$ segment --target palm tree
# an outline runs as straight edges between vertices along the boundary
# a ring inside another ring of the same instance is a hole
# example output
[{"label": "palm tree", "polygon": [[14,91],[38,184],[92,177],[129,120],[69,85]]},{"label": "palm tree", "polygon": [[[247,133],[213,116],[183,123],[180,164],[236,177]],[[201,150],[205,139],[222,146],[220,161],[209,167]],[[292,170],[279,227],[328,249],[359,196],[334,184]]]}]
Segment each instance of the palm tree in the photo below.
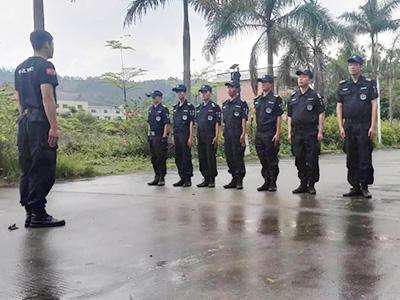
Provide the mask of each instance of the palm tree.
[{"label": "palm tree", "polygon": [[279,71],[280,77],[286,81],[290,78],[290,70],[300,67],[306,67],[314,70],[315,78],[315,88],[319,93],[324,94],[325,90],[325,84],[324,71],[329,57],[323,53],[327,53],[327,48],[334,42],[339,41],[347,41],[351,40],[350,34],[331,17],[327,9],[321,6],[317,0],[309,0],[297,9],[296,19],[291,27],[284,28],[281,32],[286,49],[281,59]]},{"label": "palm tree", "polygon": [[[372,74],[373,78],[377,79],[379,90],[378,65],[379,60],[378,41],[379,34],[383,32],[394,31],[398,29],[400,25],[400,19],[394,20],[392,17],[393,12],[400,4],[400,0],[367,0],[366,4],[360,7],[358,11],[345,13],[341,17],[341,19],[348,23],[351,31],[362,34],[368,34],[371,42],[371,56]],[[381,117],[380,97],[378,97],[378,142],[381,143]]]},{"label": "palm tree", "polygon": [[[291,20],[295,18],[297,10],[297,5],[299,1],[295,0],[226,0],[224,3],[219,5],[213,16],[209,21],[207,25],[209,31],[209,35],[203,48],[203,52],[207,58],[214,56],[224,40],[240,33],[255,31],[261,33],[252,48],[249,65],[251,75],[253,82],[257,75],[258,56],[262,51],[266,51],[268,63],[267,70],[268,74],[274,75],[274,57],[283,42],[281,35],[282,30],[286,28]],[[253,84],[253,90],[256,88]]]},{"label": "palm tree", "polygon": [[[183,63],[184,67],[183,74],[183,80],[189,91],[188,95],[190,95],[191,79],[191,71],[190,60],[191,62],[190,35],[189,10],[189,5],[197,12],[203,15],[206,19],[210,18],[215,10],[216,5],[225,0],[182,0],[183,8],[183,47]],[[168,3],[172,1],[168,0],[132,0],[129,6],[125,17],[124,26],[128,26],[134,23],[134,24],[150,10],[154,10],[161,7],[164,7]]]},{"label": "palm tree", "polygon": [[33,0],[34,22],[34,30],[44,30],[44,7],[43,0]]},{"label": "palm tree", "polygon": [[400,25],[400,19],[394,20],[392,18],[392,13],[400,4],[400,0],[368,0],[364,5],[360,7],[358,11],[345,13],[340,18],[348,24],[351,31],[361,34],[365,34],[369,35],[371,43],[371,61],[373,76],[376,78],[378,74],[378,63],[379,59],[378,46],[378,37],[380,33],[397,30]]}]

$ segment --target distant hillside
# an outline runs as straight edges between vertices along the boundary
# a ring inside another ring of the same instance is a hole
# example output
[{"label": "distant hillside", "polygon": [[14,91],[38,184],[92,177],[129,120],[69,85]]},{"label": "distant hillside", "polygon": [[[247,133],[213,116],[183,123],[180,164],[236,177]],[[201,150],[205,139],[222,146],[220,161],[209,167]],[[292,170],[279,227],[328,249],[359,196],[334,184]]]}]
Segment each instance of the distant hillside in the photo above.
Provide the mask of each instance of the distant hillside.
[{"label": "distant hillside", "polygon": [[[90,77],[85,79],[74,77],[59,77],[60,85],[58,88],[58,100],[77,100],[86,101],[93,105],[117,105],[123,103],[122,91],[103,81],[97,77]],[[178,80],[174,78],[171,78],[167,80],[151,80],[140,82],[138,88],[128,91],[128,99],[132,101],[139,102],[146,99],[145,94],[153,90],[158,89],[164,93],[165,102],[170,103],[174,102],[175,96],[171,89]],[[12,70],[0,69],[0,85],[7,83],[13,84],[14,80],[14,73]]]}]

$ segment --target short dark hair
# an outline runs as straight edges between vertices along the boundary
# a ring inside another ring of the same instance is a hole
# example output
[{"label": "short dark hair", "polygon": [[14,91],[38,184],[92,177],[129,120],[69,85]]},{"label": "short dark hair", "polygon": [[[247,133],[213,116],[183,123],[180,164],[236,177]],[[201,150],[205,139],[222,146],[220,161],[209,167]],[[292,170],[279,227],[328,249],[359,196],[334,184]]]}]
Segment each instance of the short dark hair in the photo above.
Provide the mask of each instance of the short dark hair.
[{"label": "short dark hair", "polygon": [[30,41],[34,50],[41,50],[47,41],[49,43],[53,41],[53,37],[49,32],[42,30],[34,30],[30,35]]}]

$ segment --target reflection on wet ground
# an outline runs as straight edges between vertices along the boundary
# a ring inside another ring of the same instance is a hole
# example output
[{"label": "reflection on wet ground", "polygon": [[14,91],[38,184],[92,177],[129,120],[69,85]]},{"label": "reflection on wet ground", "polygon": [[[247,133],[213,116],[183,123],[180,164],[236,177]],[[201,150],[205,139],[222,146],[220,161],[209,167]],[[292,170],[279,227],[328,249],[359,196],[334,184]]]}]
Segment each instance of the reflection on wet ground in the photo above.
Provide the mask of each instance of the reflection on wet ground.
[{"label": "reflection on wet ground", "polygon": [[[379,152],[375,155],[377,184],[372,190],[374,197],[371,201],[344,199],[339,196],[346,190],[344,160],[342,156],[326,156],[321,160],[322,181],[318,186],[318,196],[293,195],[289,192],[297,185],[296,173],[292,161],[282,161],[278,194],[260,193],[254,191],[260,182],[259,165],[249,166],[244,191],[225,191],[220,185],[228,179],[226,171],[222,169],[216,190],[204,189],[149,188],[144,184],[152,174],[118,176],[58,184],[51,195],[50,208],[55,214],[66,216],[68,227],[52,230],[19,230],[8,233],[7,226],[18,220],[21,226],[23,215],[17,204],[17,191],[13,189],[0,189],[0,268],[0,299],[188,299],[359,299],[397,299],[400,291],[398,284],[400,256],[399,207],[400,188],[399,169],[392,166],[400,162],[400,151],[394,152]],[[172,181],[175,174],[170,174],[167,180]]]}]

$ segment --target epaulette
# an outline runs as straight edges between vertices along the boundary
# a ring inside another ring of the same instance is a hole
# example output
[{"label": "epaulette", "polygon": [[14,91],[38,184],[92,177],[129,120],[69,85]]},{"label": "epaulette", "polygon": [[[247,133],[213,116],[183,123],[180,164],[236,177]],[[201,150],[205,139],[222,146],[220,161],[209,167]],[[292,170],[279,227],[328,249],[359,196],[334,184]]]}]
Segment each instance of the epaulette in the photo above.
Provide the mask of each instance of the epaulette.
[{"label": "epaulette", "polygon": [[371,82],[371,79],[369,78],[365,78],[366,81]]},{"label": "epaulette", "polygon": [[322,99],[322,96],[318,93],[317,92],[317,97],[320,99]]},{"label": "epaulette", "polygon": [[202,104],[198,104],[196,107],[196,108],[200,108]]},{"label": "epaulette", "polygon": [[347,82],[347,80],[343,80],[339,82],[339,84],[343,84]]},{"label": "epaulette", "polygon": [[255,101],[259,100],[259,99],[263,96],[260,95],[256,97],[252,100]]},{"label": "epaulette", "polygon": [[280,95],[277,94],[273,96],[278,100],[282,101],[282,97]]},{"label": "epaulette", "polygon": [[212,107],[215,107],[216,106],[214,102],[211,102]]},{"label": "epaulette", "polygon": [[297,91],[295,91],[290,95],[292,96],[296,95]]}]

